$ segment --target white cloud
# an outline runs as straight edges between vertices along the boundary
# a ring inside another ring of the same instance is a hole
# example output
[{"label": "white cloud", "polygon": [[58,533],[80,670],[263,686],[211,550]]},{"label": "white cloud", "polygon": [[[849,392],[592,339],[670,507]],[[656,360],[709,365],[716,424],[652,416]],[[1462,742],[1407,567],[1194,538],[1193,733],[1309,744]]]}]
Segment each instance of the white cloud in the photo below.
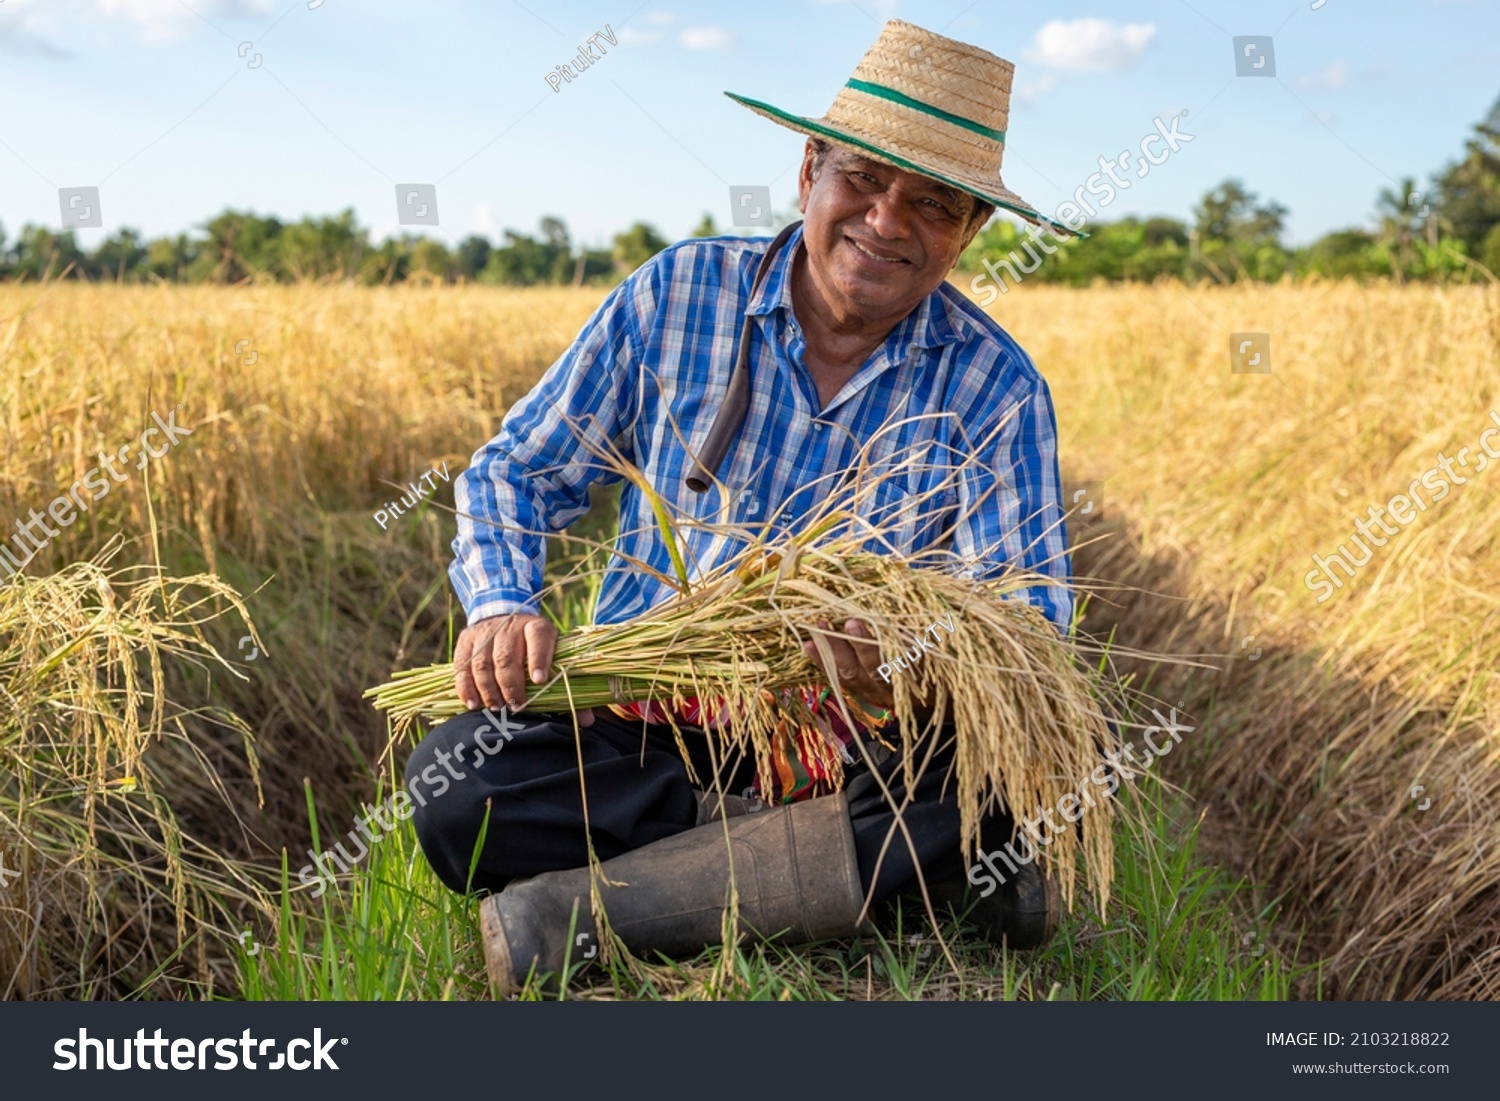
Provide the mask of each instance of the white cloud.
[{"label": "white cloud", "polygon": [[686,28],[680,32],[679,41],[682,46],[691,50],[725,50],[734,39],[728,30],[717,27],[699,27],[697,28]]},{"label": "white cloud", "polygon": [[206,17],[223,16],[258,16],[272,13],[274,5],[270,0],[199,0],[190,10],[177,0],[93,0],[93,6],[106,14],[119,13],[140,22],[154,22],[169,17],[194,18],[194,11]]},{"label": "white cloud", "polygon": [[139,41],[152,44],[180,41],[199,28],[213,34],[209,24],[230,33],[242,33],[246,25],[232,22],[249,18],[261,20],[275,11],[275,0],[192,0],[191,8],[177,0],[51,0],[46,4],[15,0],[3,9],[16,12],[7,29],[0,26],[0,34],[9,40],[10,52],[48,53],[60,57],[67,53],[49,43],[64,34],[77,34],[79,23],[126,24]]},{"label": "white cloud", "polygon": [[667,25],[676,21],[676,16],[668,12],[658,10],[654,10],[647,13],[645,17],[648,22],[657,25]]},{"label": "white cloud", "polygon": [[1299,88],[1333,90],[1344,86],[1350,78],[1349,68],[1342,61],[1334,63],[1319,74],[1305,74],[1297,78],[1296,83]]},{"label": "white cloud", "polygon": [[1087,18],[1071,21],[1053,20],[1043,25],[1026,55],[1035,62],[1059,69],[1081,71],[1111,71],[1125,68],[1137,62],[1156,37],[1157,27],[1152,23],[1120,25],[1101,18]]}]

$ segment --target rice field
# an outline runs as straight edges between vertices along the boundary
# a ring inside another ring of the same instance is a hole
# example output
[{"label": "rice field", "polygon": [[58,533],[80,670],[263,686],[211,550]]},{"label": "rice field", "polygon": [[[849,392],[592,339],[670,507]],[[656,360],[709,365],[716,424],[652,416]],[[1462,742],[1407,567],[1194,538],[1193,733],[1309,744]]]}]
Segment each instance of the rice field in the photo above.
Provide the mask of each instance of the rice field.
[{"label": "rice field", "polygon": [[[313,900],[295,881],[315,832],[336,835],[380,793],[403,749],[362,694],[399,670],[445,661],[460,619],[444,575],[453,528],[449,485],[384,527],[374,516],[408,481],[445,462],[456,472],[588,319],[599,290],[445,287],[133,287],[0,285],[0,539],[35,514],[55,529],[0,600],[0,859],[21,874],[0,884],[0,990],[10,997],[483,997],[473,902],[445,894],[425,867],[408,828],[387,838],[340,888]],[[1116,892],[1104,916],[1082,905],[1049,950],[1009,957],[903,909],[882,938],[796,953],[751,947],[580,979],[577,997],[1492,998],[1500,993],[1500,632],[1499,473],[1479,468],[1481,433],[1500,420],[1500,288],[1321,284],[1189,288],[1166,283],[1076,290],[1021,285],[992,307],[1049,379],[1059,414],[1064,478],[1095,506],[1074,529],[1078,569],[1094,586],[1080,629],[1118,648],[1135,687],[1192,715],[1193,733],[1130,797],[1115,833]],[[185,436],[161,458],[99,470],[178,406]],[[1355,524],[1416,484],[1422,504],[1377,546]],[[1233,373],[1236,334],[1268,334],[1269,374]],[[50,507],[93,472],[111,487],[87,509]],[[1440,498],[1420,479],[1466,446],[1468,462]],[[588,593],[564,591],[550,609],[564,624],[584,621]],[[1339,580],[1330,595],[1309,579],[1316,568]],[[608,501],[581,524],[607,530]]]}]

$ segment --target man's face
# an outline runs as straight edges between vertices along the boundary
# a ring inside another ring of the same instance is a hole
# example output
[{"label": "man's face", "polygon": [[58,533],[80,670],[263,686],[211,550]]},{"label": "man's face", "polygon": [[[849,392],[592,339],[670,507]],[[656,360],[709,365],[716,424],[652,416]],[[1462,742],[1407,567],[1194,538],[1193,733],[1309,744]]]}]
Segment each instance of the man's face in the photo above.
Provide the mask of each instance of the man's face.
[{"label": "man's face", "polygon": [[812,171],[813,146],[809,142],[800,173],[800,208],[804,215],[804,246],[820,287],[836,308],[880,318],[905,315],[942,283],[972,235],[966,230],[976,200],[960,191],[914,173],[892,167],[835,145],[828,153],[815,180]]}]

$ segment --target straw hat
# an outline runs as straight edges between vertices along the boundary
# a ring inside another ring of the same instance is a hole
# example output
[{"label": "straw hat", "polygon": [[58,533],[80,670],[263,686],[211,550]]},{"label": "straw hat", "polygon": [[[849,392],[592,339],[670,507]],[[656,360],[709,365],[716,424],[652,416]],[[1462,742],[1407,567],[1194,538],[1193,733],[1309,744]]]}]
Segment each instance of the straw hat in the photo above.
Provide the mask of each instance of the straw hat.
[{"label": "straw hat", "polygon": [[899,20],[890,20],[824,116],[816,119],[794,115],[762,102],[727,92],[732,99],[779,124],[800,132],[818,135],[886,163],[940,181],[1038,224],[1045,224],[1070,237],[1074,232],[1039,212],[1003,184],[1001,173],[1014,64],[986,51]]}]

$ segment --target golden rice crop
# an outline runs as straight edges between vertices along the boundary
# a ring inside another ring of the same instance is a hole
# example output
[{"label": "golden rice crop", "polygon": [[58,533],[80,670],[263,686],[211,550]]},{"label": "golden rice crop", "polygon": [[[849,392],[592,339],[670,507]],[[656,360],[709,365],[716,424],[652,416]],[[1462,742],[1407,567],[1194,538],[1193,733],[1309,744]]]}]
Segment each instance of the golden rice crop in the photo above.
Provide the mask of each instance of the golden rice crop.
[{"label": "golden rice crop", "polygon": [[[991,307],[1048,378],[1059,415],[1064,478],[1102,481],[1102,521],[1073,533],[1107,538],[1077,555],[1078,571],[1109,590],[1091,600],[1083,627],[1140,651],[1215,658],[1216,671],[1121,657],[1143,688],[1203,719],[1164,767],[1199,800],[1212,853],[1283,902],[1282,926],[1303,962],[1327,957],[1323,990],[1336,996],[1490,998],[1500,994],[1500,634],[1499,471],[1477,474],[1388,544],[1324,605],[1302,583],[1313,553],[1327,554],[1350,536],[1354,516],[1404,490],[1413,475],[1474,440],[1500,399],[1500,292],[1480,287],[1313,284],[1190,289],[1168,284],[1081,290],[1022,284]],[[457,468],[572,339],[599,301],[599,291],[340,287],[68,287],[0,286],[0,521],[25,516],[90,467],[92,453],[126,442],[150,412],[181,402],[196,435],[37,557],[35,575],[87,558],[114,532],[130,538],[126,561],[155,562],[149,514],[160,520],[160,558],[185,574],[214,570],[248,592],[278,664],[255,663],[249,686],[215,684],[259,739],[268,811],[257,812],[245,764],[226,752],[213,759],[239,812],[276,845],[303,841],[302,775],[357,801],[353,778],[387,737],[360,696],[394,670],[444,659],[450,639],[442,575],[452,520],[430,510],[402,530],[382,534],[369,518],[396,486],[443,458]],[[1238,332],[1269,332],[1271,375],[1231,375],[1230,338]],[[200,835],[215,830],[222,806],[196,793],[184,812]],[[185,715],[182,726],[204,740],[208,725]]]},{"label": "golden rice crop", "polygon": [[[186,975],[211,987],[210,957],[223,949],[210,941],[228,927],[236,902],[267,905],[265,891],[245,870],[183,828],[170,786],[173,762],[204,766],[199,749],[181,728],[183,714],[165,698],[164,666],[173,661],[228,668],[205,642],[200,627],[224,605],[245,612],[238,598],[214,577],[170,579],[142,567],[108,567],[116,545],[99,558],[38,579],[23,575],[0,587],[0,698],[8,705],[0,722],[0,851],[15,878],[0,896],[0,997],[95,997],[127,993],[171,967],[179,952],[196,965]],[[231,715],[210,707],[195,714],[242,738],[253,784],[257,778],[249,731]]]},{"label": "golden rice crop", "polygon": [[[1048,288],[1009,296],[994,311],[1046,371],[1062,418],[1062,455],[1074,478],[1102,481],[1103,521],[1090,529],[1100,540],[1079,555],[1078,572],[1123,587],[1119,594],[1093,604],[1086,626],[1140,652],[1217,656],[1217,673],[1121,659],[1151,692],[1205,718],[1193,750],[1164,764],[1201,803],[1213,852],[1282,903],[1280,928],[1305,961],[1329,960],[1318,977],[1326,997],[1492,999],[1500,995],[1500,542],[1500,463],[1478,471],[1479,438],[1500,406],[1500,287],[1377,286],[1316,282],[1297,286],[1096,288],[1081,296]],[[1315,563],[1349,541],[1357,519],[1408,490],[1414,477],[1469,446],[1466,482],[1424,510],[1325,602],[1304,582]],[[1229,360],[1234,333],[1270,333],[1270,375],[1233,374]]]}]

